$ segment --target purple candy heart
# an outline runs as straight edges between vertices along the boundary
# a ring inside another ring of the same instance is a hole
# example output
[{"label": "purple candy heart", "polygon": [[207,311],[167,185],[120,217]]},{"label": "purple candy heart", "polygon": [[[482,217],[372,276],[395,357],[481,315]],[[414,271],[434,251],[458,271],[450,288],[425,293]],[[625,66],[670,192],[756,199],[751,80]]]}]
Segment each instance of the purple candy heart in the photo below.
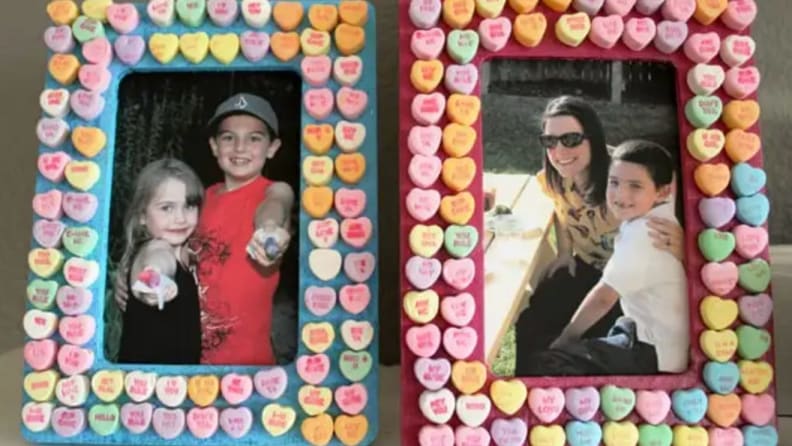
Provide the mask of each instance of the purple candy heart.
[{"label": "purple candy heart", "polygon": [[527,424],[523,420],[516,418],[507,420],[503,419],[497,419],[492,423],[491,430],[491,438],[497,446],[519,446],[525,444],[527,436]]},{"label": "purple candy heart", "polygon": [[576,419],[584,421],[588,421],[592,419],[597,412],[600,405],[600,394],[596,388],[590,386],[582,388],[570,388],[565,391],[565,406],[568,412]]},{"label": "purple candy heart", "polygon": [[746,322],[757,327],[762,327],[769,321],[773,310],[773,302],[769,295],[763,293],[756,295],[746,295],[739,298],[739,309],[740,317]]},{"label": "purple candy heart", "polygon": [[705,198],[700,201],[698,206],[700,215],[703,222],[710,228],[719,228],[731,221],[735,214],[736,210],[736,206],[733,199],[721,197]]},{"label": "purple candy heart", "polygon": [[74,49],[75,45],[71,28],[65,24],[60,26],[52,26],[46,29],[44,36],[44,40],[47,47],[55,53],[69,53]]},{"label": "purple candy heart", "polygon": [[143,56],[145,49],[145,42],[141,36],[133,35],[122,35],[117,38],[114,44],[114,50],[119,60],[125,64],[131,66],[137,64]]}]

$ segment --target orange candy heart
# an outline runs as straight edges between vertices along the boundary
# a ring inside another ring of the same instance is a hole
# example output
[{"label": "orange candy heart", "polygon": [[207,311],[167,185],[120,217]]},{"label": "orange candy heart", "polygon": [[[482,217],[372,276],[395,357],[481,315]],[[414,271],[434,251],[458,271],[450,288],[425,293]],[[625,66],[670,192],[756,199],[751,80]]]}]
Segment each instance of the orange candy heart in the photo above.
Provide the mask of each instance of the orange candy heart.
[{"label": "orange candy heart", "polygon": [[429,93],[436,89],[442,80],[444,72],[444,66],[442,62],[438,60],[431,60],[427,61],[421,60],[416,60],[412,66],[410,77],[413,86],[421,93]]},{"label": "orange candy heart", "polygon": [[198,406],[205,407],[211,405],[217,398],[219,390],[219,381],[217,377],[213,375],[198,375],[190,377],[188,384],[188,394],[191,400]]},{"label": "orange candy heart", "polygon": [[455,123],[450,123],[443,129],[442,139],[443,149],[447,155],[454,157],[462,157],[468,154],[474,145],[477,138],[477,134],[474,128],[470,126],[466,126]]},{"label": "orange candy heart", "polygon": [[48,66],[49,72],[56,81],[63,85],[71,85],[77,78],[80,67],[80,63],[76,56],[72,54],[56,54],[51,57]]},{"label": "orange candy heart", "polygon": [[276,32],[272,34],[270,45],[271,50],[275,57],[284,62],[288,61],[295,57],[300,52],[300,42],[299,35],[295,32]]},{"label": "orange candy heart", "polygon": [[301,2],[292,2],[280,1],[275,4],[272,11],[273,19],[282,30],[287,31],[291,31],[297,28],[303,17],[304,10]]},{"label": "orange candy heart", "polygon": [[334,35],[336,46],[338,50],[342,55],[349,56],[360,52],[365,47],[365,30],[361,27],[342,23],[335,28]]},{"label": "orange candy heart", "polygon": [[329,212],[333,204],[333,190],[327,186],[307,186],[303,192],[301,202],[305,211],[312,217],[317,219],[322,218]]},{"label": "orange candy heart", "polygon": [[730,180],[730,172],[729,168],[726,164],[721,163],[717,164],[702,164],[696,167],[694,174],[695,183],[703,193],[709,196],[715,196],[724,191],[729,184]]},{"label": "orange candy heart", "polygon": [[524,14],[529,12],[535,9],[538,3],[538,0],[508,0],[509,6],[518,14]]},{"label": "orange candy heart", "polygon": [[572,1],[573,0],[542,0],[545,5],[552,10],[561,13],[566,11],[569,7]]},{"label": "orange candy heart", "polygon": [[324,413],[313,417],[309,417],[304,420],[301,425],[301,432],[305,440],[314,446],[326,446],[331,440],[333,435],[334,427],[333,418],[329,415]]},{"label": "orange candy heart", "polygon": [[758,121],[760,114],[760,107],[756,100],[731,100],[724,108],[722,117],[723,121],[729,129],[739,129],[746,130],[754,125]]},{"label": "orange candy heart", "polygon": [[448,118],[453,122],[464,125],[472,126],[477,121],[481,107],[480,99],[476,96],[454,93],[449,97],[446,110]]},{"label": "orange candy heart", "polygon": [[486,382],[487,376],[487,369],[485,365],[479,361],[474,361],[470,362],[464,361],[456,361],[452,367],[451,379],[457,389],[461,392],[468,395],[476,393],[483,387]]},{"label": "orange candy heart", "polygon": [[443,11],[442,15],[444,20],[451,28],[460,29],[465,28],[472,20],[475,10],[475,5],[474,0],[444,0],[442,7]]},{"label": "orange candy heart", "polygon": [[106,135],[101,129],[93,127],[76,127],[71,134],[71,140],[76,150],[88,158],[92,158],[98,154],[105,146],[107,141]]},{"label": "orange candy heart", "polygon": [[444,160],[442,170],[442,177],[443,181],[447,187],[455,192],[460,192],[466,189],[472,182],[476,173],[476,165],[474,160],[468,156],[463,158],[448,158]]},{"label": "orange candy heart", "polygon": [[514,19],[513,34],[516,40],[522,45],[529,48],[536,47],[542,40],[547,28],[547,18],[540,12],[528,14],[520,14]]},{"label": "orange candy heart", "polygon": [[335,432],[336,436],[344,445],[349,446],[358,445],[364,438],[368,430],[368,419],[363,415],[350,416],[344,415],[339,415],[335,421]]},{"label": "orange candy heart", "polygon": [[702,24],[705,25],[709,25],[715,22],[718,18],[727,8],[728,4],[728,0],[696,0],[696,9],[693,17]]},{"label": "orange candy heart", "polygon": [[732,426],[739,417],[741,412],[741,400],[739,396],[735,394],[722,395],[716,394],[710,394],[707,410],[707,417],[719,426],[724,427]]},{"label": "orange candy heart", "polygon": [[334,129],[332,125],[328,124],[307,124],[303,130],[303,140],[308,149],[313,153],[317,155],[323,155],[327,153],[332,146],[334,139]]},{"label": "orange candy heart", "polygon": [[55,25],[70,25],[79,15],[79,10],[75,2],[71,0],[55,0],[48,4],[46,8],[47,14]]},{"label": "orange candy heart", "polygon": [[346,183],[351,184],[357,183],[364,176],[366,167],[365,158],[361,153],[344,153],[338,155],[335,160],[336,173],[339,178]]},{"label": "orange candy heart", "polygon": [[364,26],[368,18],[368,5],[366,1],[360,0],[341,0],[338,7],[339,16],[341,21],[348,24],[358,26]]},{"label": "orange candy heart", "polygon": [[335,27],[338,22],[338,10],[334,5],[326,4],[314,4],[309,7],[308,16],[309,21],[312,27],[321,31],[330,31]]},{"label": "orange candy heart", "polygon": [[726,136],[725,146],[725,150],[730,159],[735,163],[745,162],[751,159],[761,149],[761,142],[759,136],[754,133],[746,132],[740,129],[735,129],[730,131]]},{"label": "orange candy heart", "polygon": [[475,210],[475,201],[473,196],[468,190],[457,194],[443,197],[441,201],[440,210],[440,215],[447,223],[461,225],[467,224],[472,217]]}]

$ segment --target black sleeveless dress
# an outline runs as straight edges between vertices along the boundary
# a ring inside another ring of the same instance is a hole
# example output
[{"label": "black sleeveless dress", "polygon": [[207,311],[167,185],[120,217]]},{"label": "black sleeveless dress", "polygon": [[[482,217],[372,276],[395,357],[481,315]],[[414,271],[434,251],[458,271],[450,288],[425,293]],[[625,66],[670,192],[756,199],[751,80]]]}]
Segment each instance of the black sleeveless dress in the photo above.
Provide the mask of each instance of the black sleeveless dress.
[{"label": "black sleeveless dress", "polygon": [[[201,329],[198,290],[193,274],[178,261],[174,280],[178,288],[178,295],[172,300],[165,303],[163,310],[159,310],[157,306],[149,306],[130,295],[123,317],[123,324],[118,359],[118,363],[181,364],[199,364],[201,355]],[[127,279],[128,289],[131,290],[129,276]]]}]

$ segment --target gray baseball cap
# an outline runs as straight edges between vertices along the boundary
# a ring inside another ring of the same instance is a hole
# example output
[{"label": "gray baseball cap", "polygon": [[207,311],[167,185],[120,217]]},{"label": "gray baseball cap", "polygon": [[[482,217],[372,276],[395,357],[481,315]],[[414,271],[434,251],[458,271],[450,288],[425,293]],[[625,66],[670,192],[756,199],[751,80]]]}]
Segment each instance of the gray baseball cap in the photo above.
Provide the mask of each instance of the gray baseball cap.
[{"label": "gray baseball cap", "polygon": [[214,129],[222,119],[230,115],[241,114],[247,114],[255,117],[261,120],[272,129],[277,137],[279,132],[277,115],[268,101],[258,96],[247,93],[239,93],[230,97],[220,104],[217,108],[214,115],[210,120],[208,124],[209,128]]}]

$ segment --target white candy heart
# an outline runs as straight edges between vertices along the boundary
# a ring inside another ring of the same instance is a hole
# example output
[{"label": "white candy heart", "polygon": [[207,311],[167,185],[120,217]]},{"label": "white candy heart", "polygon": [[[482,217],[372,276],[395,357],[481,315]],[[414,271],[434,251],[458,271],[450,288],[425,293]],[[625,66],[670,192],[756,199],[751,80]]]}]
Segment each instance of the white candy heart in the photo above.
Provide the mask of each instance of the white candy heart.
[{"label": "white candy heart", "polygon": [[63,118],[69,113],[69,102],[70,94],[68,90],[60,88],[62,89],[45,89],[40,96],[40,106],[45,113],[54,118]]},{"label": "white candy heart", "polygon": [[45,430],[49,427],[54,407],[54,403],[37,403],[32,401],[24,404],[22,411],[22,420],[26,428],[32,432],[41,432]]},{"label": "white candy heart", "polygon": [[723,69],[720,65],[710,65],[701,63],[696,65],[688,72],[687,79],[687,83],[690,89],[697,95],[708,96],[712,94],[721,87],[725,79],[725,73]]},{"label": "white candy heart", "polygon": [[97,280],[99,273],[99,266],[97,262],[92,260],[87,260],[77,257],[73,257],[66,261],[63,267],[64,276],[66,280],[71,286],[76,287],[88,288]]},{"label": "white candy heart", "polygon": [[76,375],[62,379],[57,383],[55,391],[57,397],[60,402],[66,406],[75,407],[79,406],[85,403],[89,394],[90,384],[88,377],[81,375]]},{"label": "white candy heart", "polygon": [[330,248],[337,242],[339,234],[339,225],[336,219],[331,218],[327,218],[322,220],[312,220],[308,226],[308,236],[312,243],[318,248]]},{"label": "white candy heart", "polygon": [[142,402],[148,400],[154,393],[157,382],[157,374],[153,372],[147,373],[140,371],[132,371],[126,374],[124,384],[126,392],[130,399],[136,402]]},{"label": "white candy heart", "polygon": [[187,381],[185,377],[181,376],[163,376],[158,379],[156,384],[155,391],[158,399],[165,405],[171,407],[178,407],[183,402],[187,395]]},{"label": "white candy heart", "polygon": [[47,312],[35,309],[31,309],[23,316],[23,327],[27,335],[31,338],[36,340],[45,339],[51,337],[57,328],[58,322],[58,318],[56,314],[51,312]]},{"label": "white candy heart", "polygon": [[753,57],[756,47],[754,39],[749,36],[737,35],[730,35],[723,40],[720,50],[721,59],[728,65],[732,67],[742,65]]},{"label": "white candy heart", "polygon": [[175,4],[174,0],[150,0],[147,7],[147,12],[152,22],[160,27],[168,27],[174,23],[175,13]]},{"label": "white candy heart", "polygon": [[419,407],[425,418],[436,424],[443,424],[450,420],[454,413],[455,403],[455,399],[453,394],[448,388],[444,388],[437,391],[424,391],[419,398]]},{"label": "white candy heart", "polygon": [[335,81],[342,85],[350,87],[355,85],[359,80],[362,75],[363,67],[363,61],[358,55],[352,55],[351,56],[337,57],[333,64],[333,74]]},{"label": "white candy heart", "polygon": [[36,129],[36,133],[41,143],[51,148],[56,148],[65,142],[68,137],[70,127],[63,119],[53,118],[43,118],[39,120]]},{"label": "white candy heart", "polygon": [[340,120],[336,125],[334,134],[336,143],[343,152],[352,152],[358,150],[364,141],[366,134],[366,129],[364,125],[360,123],[356,123]]},{"label": "white candy heart", "polygon": [[342,263],[342,256],[338,251],[330,249],[313,249],[309,255],[309,267],[314,275],[321,280],[328,281],[337,276],[341,269]]},{"label": "white candy heart", "polygon": [[267,24],[270,19],[272,8],[269,0],[242,0],[241,6],[243,18],[249,27],[256,28],[262,28]]},{"label": "white candy heart", "polygon": [[470,427],[478,427],[486,420],[489,415],[491,408],[491,401],[486,395],[480,394],[475,395],[465,395],[458,397],[456,405],[456,412],[459,419],[466,425]]}]

